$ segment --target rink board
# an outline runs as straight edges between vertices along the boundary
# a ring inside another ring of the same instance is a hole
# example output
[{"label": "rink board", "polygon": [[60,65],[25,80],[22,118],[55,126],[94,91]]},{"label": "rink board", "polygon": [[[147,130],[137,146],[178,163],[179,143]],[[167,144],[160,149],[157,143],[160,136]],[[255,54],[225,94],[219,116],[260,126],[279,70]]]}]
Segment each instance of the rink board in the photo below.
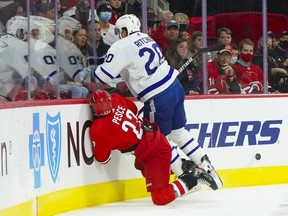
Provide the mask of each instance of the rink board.
[{"label": "rink board", "polygon": [[[112,202],[150,196],[145,190],[145,182],[140,173],[133,168],[134,160],[134,155],[122,155],[118,151],[113,152],[111,163],[102,166],[93,160],[89,135],[89,128],[91,124],[91,117],[87,100],[68,100],[54,103],[45,101],[0,105],[1,122],[0,127],[1,134],[0,139],[0,215],[50,215],[84,207]],[[212,98],[208,96],[190,97],[184,102],[187,113],[187,128],[207,153],[222,178],[225,187],[234,187],[258,185],[288,183],[288,159],[287,155],[288,149],[287,139],[288,131],[288,117],[286,113],[288,106],[288,95],[261,96],[263,95],[246,97],[217,97]],[[260,161],[255,158],[256,154],[262,155]],[[141,103],[136,102],[137,106],[142,107]]]}]

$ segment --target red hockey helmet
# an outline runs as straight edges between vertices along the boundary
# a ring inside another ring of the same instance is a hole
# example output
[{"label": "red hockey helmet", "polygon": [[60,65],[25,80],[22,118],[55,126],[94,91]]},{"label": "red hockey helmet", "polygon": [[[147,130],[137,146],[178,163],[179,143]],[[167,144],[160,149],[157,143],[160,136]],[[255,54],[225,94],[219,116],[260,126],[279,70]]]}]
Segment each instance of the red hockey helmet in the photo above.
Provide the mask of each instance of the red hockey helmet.
[{"label": "red hockey helmet", "polygon": [[112,98],[110,94],[107,91],[103,90],[95,90],[97,91],[93,91],[90,96],[90,104],[94,111],[97,116],[104,116],[109,114],[112,110]]}]

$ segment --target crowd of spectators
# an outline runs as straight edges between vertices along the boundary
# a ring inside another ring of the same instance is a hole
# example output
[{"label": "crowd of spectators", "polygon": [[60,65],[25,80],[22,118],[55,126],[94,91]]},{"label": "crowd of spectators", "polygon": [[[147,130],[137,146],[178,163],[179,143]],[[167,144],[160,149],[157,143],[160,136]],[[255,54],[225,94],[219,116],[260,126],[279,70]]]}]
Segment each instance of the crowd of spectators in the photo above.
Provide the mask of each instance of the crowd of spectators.
[{"label": "crowd of spectators", "polygon": [[[89,0],[75,0],[73,4],[68,7],[59,0],[56,6],[52,0],[31,0],[31,16],[27,17],[26,1],[14,0],[0,9],[0,89],[1,101],[9,101],[35,99],[76,98],[87,98],[90,92],[96,89],[105,89],[131,96],[126,87],[119,76],[115,82],[105,85],[96,83],[92,74],[96,67],[102,64],[111,45],[120,39],[115,33],[115,21],[124,14],[134,14],[141,19],[142,13],[142,0],[136,0],[131,4],[126,1],[116,0],[104,0],[96,1],[95,6],[91,7]],[[207,52],[207,80],[203,80],[202,55],[197,54],[202,48],[202,31],[192,31],[189,27],[189,17],[184,13],[173,13],[169,11],[163,11],[161,18],[156,15],[153,8],[147,7],[147,18],[148,34],[160,47],[169,64],[177,69],[181,68],[189,59],[193,58],[192,62],[182,70],[178,77],[184,88],[186,95],[196,95],[203,94],[203,82],[208,82],[208,94],[240,94],[263,93],[266,84],[270,92],[281,93],[288,93],[288,32],[283,32],[276,38],[273,32],[269,31],[267,35],[268,59],[268,83],[263,83],[263,37],[259,38],[258,43],[254,44],[249,38],[245,38],[237,45],[233,40],[233,33],[228,27],[218,28],[217,33],[217,43],[225,45],[225,48],[211,53]],[[28,32],[28,22],[30,22],[30,32]],[[58,19],[55,25],[56,10]],[[57,37],[55,26],[58,26]]]}]

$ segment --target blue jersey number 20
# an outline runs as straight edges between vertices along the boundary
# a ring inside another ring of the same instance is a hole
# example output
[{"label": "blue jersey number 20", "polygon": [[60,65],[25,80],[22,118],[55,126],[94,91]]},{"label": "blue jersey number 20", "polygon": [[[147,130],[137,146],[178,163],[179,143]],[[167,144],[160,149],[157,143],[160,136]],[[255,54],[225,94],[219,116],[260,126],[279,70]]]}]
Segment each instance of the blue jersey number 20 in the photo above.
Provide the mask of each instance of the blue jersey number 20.
[{"label": "blue jersey number 20", "polygon": [[[157,45],[159,44],[153,43],[152,46],[152,48],[145,47],[139,50],[139,55],[140,57],[144,56],[145,53],[147,53],[149,54],[149,58],[146,64],[145,65],[145,69],[148,75],[150,75],[154,73],[156,71],[157,67],[157,66],[150,68],[152,62],[159,61],[159,65],[163,63],[164,59],[164,57],[162,53],[161,48]],[[158,59],[155,59],[156,58]]]}]

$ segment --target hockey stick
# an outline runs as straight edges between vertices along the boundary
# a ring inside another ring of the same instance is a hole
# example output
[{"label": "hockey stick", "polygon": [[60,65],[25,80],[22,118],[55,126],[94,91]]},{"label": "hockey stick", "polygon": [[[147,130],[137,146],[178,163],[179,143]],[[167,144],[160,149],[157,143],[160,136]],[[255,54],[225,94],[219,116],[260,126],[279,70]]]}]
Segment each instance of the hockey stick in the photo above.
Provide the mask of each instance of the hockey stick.
[{"label": "hockey stick", "polygon": [[204,48],[199,49],[192,57],[190,57],[178,70],[180,74],[186,67],[190,65],[191,62],[193,62],[194,58],[199,55],[203,53],[212,52],[221,50],[225,48],[225,45],[221,44],[222,45],[217,45]]}]

